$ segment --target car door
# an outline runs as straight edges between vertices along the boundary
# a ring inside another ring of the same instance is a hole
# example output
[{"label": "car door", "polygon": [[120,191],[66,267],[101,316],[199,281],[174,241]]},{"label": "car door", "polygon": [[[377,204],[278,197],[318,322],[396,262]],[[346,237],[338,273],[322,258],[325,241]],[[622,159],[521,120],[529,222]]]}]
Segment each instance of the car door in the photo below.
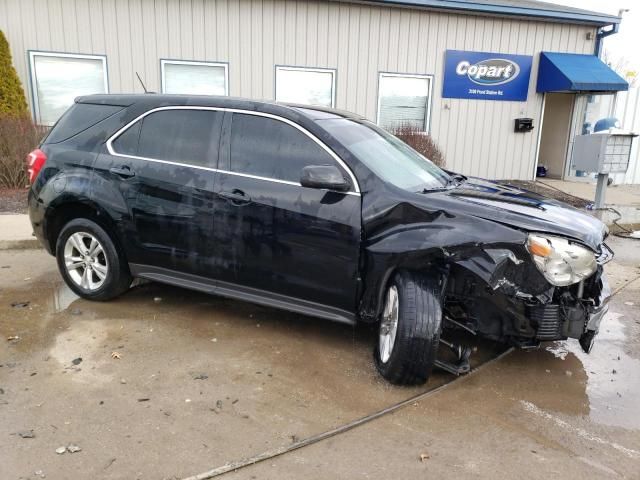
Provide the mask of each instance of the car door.
[{"label": "car door", "polygon": [[204,276],[211,276],[212,246],[210,241],[213,227],[213,191],[222,123],[224,112],[196,107],[169,107],[152,111],[112,140],[108,148],[109,152],[100,161],[100,181],[114,182],[126,204],[127,211],[120,225],[130,263],[136,265],[166,269]]},{"label": "car door", "polygon": [[240,289],[249,294],[272,294],[273,302],[308,302],[312,308],[340,310],[335,313],[338,320],[354,312],[357,292],[360,230],[360,195],[354,191],[355,185],[348,194],[302,187],[299,182],[302,168],[309,165],[335,165],[349,178],[344,166],[338,163],[334,154],[300,127],[292,122],[263,114],[228,113],[224,131],[219,170],[215,181],[214,236],[218,284],[221,288]]}]

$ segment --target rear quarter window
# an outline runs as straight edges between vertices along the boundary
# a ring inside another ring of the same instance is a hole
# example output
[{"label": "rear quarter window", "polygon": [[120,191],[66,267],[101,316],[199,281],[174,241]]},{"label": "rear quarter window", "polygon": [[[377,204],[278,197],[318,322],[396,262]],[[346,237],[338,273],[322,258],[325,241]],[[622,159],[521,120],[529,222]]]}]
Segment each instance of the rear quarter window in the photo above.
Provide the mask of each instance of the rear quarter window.
[{"label": "rear quarter window", "polygon": [[60,143],[95,125],[123,109],[123,106],[103,105],[76,103],[70,107],[54,126],[44,143]]}]

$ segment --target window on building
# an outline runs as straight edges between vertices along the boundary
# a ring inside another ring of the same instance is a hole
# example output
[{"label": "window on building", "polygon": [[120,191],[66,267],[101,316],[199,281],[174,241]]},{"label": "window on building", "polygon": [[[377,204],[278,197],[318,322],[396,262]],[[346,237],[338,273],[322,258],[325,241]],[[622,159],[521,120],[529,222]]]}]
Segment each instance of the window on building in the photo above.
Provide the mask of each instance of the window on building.
[{"label": "window on building", "polygon": [[431,101],[432,77],[430,76],[381,73],[379,77],[378,114],[377,124],[389,131],[401,126],[409,126],[417,128],[426,132],[429,131],[429,113]]},{"label": "window on building", "polygon": [[73,103],[75,98],[79,96],[102,93],[108,93],[108,87],[106,57],[102,56],[66,54],[30,51],[29,56],[32,94],[34,102],[35,119],[38,124],[45,125],[53,125],[60,117]]},{"label": "window on building", "polygon": [[276,67],[276,101],[314,105],[328,107],[333,107],[335,102],[335,70],[329,69],[298,68],[290,67]]},{"label": "window on building", "polygon": [[217,156],[221,128],[224,112],[208,110],[184,109],[171,109],[151,113],[129,128],[114,140],[113,147],[116,153],[187,164],[200,167],[216,168]]},{"label": "window on building", "polygon": [[317,143],[298,129],[281,121],[254,115],[234,114],[232,122],[230,149],[230,171],[286,181],[299,182],[303,167],[311,165],[336,165],[335,160]]},{"label": "window on building", "polygon": [[228,95],[228,65],[224,63],[218,63],[187,61],[161,60],[162,93],[171,94],[217,95],[224,96]]}]

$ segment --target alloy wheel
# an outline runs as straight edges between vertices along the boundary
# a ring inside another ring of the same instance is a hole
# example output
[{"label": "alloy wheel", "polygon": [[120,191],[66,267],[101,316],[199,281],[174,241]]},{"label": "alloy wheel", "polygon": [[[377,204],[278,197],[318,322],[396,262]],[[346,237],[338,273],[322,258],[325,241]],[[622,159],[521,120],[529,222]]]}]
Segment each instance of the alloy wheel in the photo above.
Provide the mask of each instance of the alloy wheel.
[{"label": "alloy wheel", "polygon": [[386,363],[389,359],[393,351],[398,327],[398,290],[394,284],[388,289],[382,317],[380,324],[379,339],[379,352],[381,363]]},{"label": "alloy wheel", "polygon": [[65,267],[69,276],[75,284],[84,289],[90,291],[98,290],[104,283],[107,277],[109,267],[105,252],[103,247],[96,237],[86,232],[76,232],[71,235],[65,243],[64,254]]}]

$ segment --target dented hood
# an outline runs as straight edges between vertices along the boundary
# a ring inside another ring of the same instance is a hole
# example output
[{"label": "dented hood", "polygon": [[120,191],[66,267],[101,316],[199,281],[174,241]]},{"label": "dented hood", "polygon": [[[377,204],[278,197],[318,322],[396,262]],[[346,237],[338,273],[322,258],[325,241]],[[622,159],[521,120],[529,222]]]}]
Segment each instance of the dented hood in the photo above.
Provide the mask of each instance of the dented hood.
[{"label": "dented hood", "polygon": [[420,202],[432,208],[438,204],[445,211],[455,211],[459,214],[489,220],[530,232],[541,232],[575,239],[597,252],[607,232],[606,226],[599,220],[571,206],[535,193],[504,185],[476,178],[470,178],[457,187],[443,191],[418,194],[421,198]]}]

